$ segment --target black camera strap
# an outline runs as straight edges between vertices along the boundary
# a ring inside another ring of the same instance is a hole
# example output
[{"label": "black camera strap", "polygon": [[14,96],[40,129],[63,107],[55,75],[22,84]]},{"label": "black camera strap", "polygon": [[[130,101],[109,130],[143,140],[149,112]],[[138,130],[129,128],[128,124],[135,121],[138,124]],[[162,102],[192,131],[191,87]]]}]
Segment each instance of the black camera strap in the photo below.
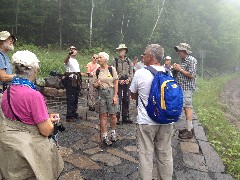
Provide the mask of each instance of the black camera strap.
[{"label": "black camera strap", "polygon": [[10,101],[10,85],[7,89],[7,96],[8,104],[13,114],[18,121],[22,122],[19,117],[15,114],[12,108]]}]

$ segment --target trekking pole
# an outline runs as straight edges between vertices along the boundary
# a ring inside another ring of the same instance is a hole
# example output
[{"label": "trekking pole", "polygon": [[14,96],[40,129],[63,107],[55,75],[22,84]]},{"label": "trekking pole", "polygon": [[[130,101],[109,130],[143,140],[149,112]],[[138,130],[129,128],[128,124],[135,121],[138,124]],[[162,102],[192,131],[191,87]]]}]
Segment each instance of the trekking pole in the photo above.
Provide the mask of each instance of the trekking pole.
[{"label": "trekking pole", "polygon": [[[89,109],[89,101],[88,103],[89,100],[89,96],[88,98],[89,94],[89,79],[90,75],[91,74],[87,73],[88,77],[86,81],[87,83],[87,106]],[[88,109],[86,112],[86,121],[88,118]]]},{"label": "trekking pole", "polygon": [[99,111],[99,116],[100,124],[99,122],[100,136],[100,145],[101,151],[103,151],[103,147],[102,134],[101,120],[100,117],[100,92],[99,91],[100,91],[98,87],[98,100],[99,105],[98,109]]},{"label": "trekking pole", "polygon": [[121,88],[121,100],[120,113],[121,121],[121,125],[123,125],[123,120],[122,109],[123,95],[123,88]]}]

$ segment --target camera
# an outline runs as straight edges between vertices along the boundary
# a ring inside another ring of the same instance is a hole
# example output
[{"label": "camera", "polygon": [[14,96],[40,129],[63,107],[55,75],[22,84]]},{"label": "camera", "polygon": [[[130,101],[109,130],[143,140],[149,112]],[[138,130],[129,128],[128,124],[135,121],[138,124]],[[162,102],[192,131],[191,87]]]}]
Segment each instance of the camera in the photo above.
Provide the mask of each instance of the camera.
[{"label": "camera", "polygon": [[121,80],[127,80],[128,78],[128,76],[126,75],[122,76],[118,79]]},{"label": "camera", "polygon": [[54,125],[53,135],[56,135],[59,131],[62,132],[66,129],[65,128],[64,125],[60,122],[55,122]]},{"label": "camera", "polygon": [[50,142],[54,143],[59,149],[58,140],[58,134],[59,130],[61,132],[65,130],[65,129],[64,125],[60,122],[54,122],[54,127],[52,135],[51,135],[48,137]]}]

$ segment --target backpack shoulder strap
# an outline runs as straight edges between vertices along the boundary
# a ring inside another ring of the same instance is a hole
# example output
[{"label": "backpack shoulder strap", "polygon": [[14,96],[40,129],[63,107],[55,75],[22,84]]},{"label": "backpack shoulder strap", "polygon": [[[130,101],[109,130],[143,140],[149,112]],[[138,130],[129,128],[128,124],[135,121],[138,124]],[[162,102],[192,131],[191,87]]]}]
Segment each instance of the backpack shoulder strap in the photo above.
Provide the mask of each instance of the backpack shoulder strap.
[{"label": "backpack shoulder strap", "polygon": [[98,69],[97,67],[96,74],[97,80],[100,72],[100,66]]},{"label": "backpack shoulder strap", "polygon": [[117,72],[118,70],[118,58],[116,56],[114,60],[115,60],[115,65]]},{"label": "backpack shoulder strap", "polygon": [[148,66],[144,68],[148,70],[155,76],[158,72],[160,71],[158,71],[154,68],[152,66]]},{"label": "backpack shoulder strap", "polygon": [[108,66],[108,69],[112,77],[113,77],[113,75],[112,66]]},{"label": "backpack shoulder strap", "polygon": [[19,117],[15,114],[12,108],[10,101],[10,87],[11,87],[10,85],[7,89],[7,96],[8,104],[10,108],[10,109],[12,112],[15,118],[19,121],[21,121]]},{"label": "backpack shoulder strap", "polygon": [[129,70],[129,76],[130,74],[130,69],[131,71],[130,62],[131,60],[127,57],[126,59],[128,64]]}]

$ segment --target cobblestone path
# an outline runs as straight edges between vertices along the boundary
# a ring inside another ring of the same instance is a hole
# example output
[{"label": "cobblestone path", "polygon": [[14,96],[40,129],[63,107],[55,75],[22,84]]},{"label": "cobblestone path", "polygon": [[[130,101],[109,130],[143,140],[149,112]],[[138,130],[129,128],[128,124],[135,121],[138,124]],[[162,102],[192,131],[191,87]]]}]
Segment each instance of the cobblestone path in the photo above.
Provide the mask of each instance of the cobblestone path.
[{"label": "cobblestone path", "polygon": [[[91,180],[119,180],[138,179],[138,159],[137,154],[136,139],[135,135],[136,131],[136,124],[128,124],[118,125],[117,132],[119,136],[119,140],[110,147],[105,147],[101,148],[99,132],[99,123],[98,112],[88,112],[86,98],[86,91],[83,96],[79,98],[79,106],[78,113],[84,118],[79,124],[66,122],[64,118],[65,117],[66,109],[65,100],[56,98],[48,99],[49,112],[59,112],[66,129],[65,131],[59,134],[60,151],[65,163],[65,167],[60,180],[78,180],[82,179]],[[174,180],[229,180],[234,179],[229,175],[225,173],[225,168],[221,160],[208,141],[203,128],[197,119],[196,115],[194,115],[194,121],[195,138],[191,140],[180,141],[178,137],[178,129],[182,129],[185,125],[183,120],[176,124],[173,133],[172,142],[174,162]],[[135,102],[132,101],[130,110],[131,118],[135,123],[136,120],[136,107]],[[154,180],[158,179],[155,166],[154,165],[153,176]]]}]

